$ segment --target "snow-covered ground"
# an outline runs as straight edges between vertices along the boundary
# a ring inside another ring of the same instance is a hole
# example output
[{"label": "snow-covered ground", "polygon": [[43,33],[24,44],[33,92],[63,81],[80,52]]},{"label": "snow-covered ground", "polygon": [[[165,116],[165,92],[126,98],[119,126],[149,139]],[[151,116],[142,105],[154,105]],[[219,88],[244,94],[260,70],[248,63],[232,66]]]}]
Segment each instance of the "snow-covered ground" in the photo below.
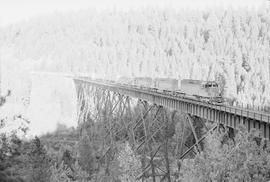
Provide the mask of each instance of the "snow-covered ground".
[{"label": "snow-covered ground", "polygon": [[27,110],[26,116],[30,119],[30,132],[32,135],[45,133],[48,132],[56,130],[57,123],[62,123],[69,127],[73,126],[77,127],[76,116],[77,108],[76,91],[74,83],[72,79],[61,75],[61,74],[57,75],[43,74],[34,73],[36,74],[31,74],[32,80],[32,87],[30,97],[30,104]]},{"label": "snow-covered ground", "polygon": [[[0,118],[6,118],[7,122],[6,126],[2,129],[0,129],[0,133],[3,132],[9,132],[17,129],[23,127],[29,127],[26,137],[32,137],[36,135],[39,135],[54,131],[56,128],[58,123],[64,124],[68,127],[74,126],[75,128],[77,125],[76,119],[77,115],[77,108],[76,91],[74,83],[71,78],[61,74],[52,75],[50,74],[42,74],[34,73],[36,74],[29,73],[31,80],[31,86],[29,95],[24,95],[24,99],[18,99],[18,96],[23,96],[14,88],[15,92],[11,96],[7,98],[7,102],[0,109]],[[18,119],[13,116],[17,116],[20,115],[31,123],[26,122],[22,119]],[[8,88],[12,90],[12,86]]]},{"label": "snow-covered ground", "polygon": [[[59,74],[54,75],[52,74],[33,74],[32,70],[36,69],[36,65],[40,62],[27,59],[17,60],[12,54],[12,49],[2,49],[0,57],[1,63],[1,87],[2,95],[6,94],[7,90],[11,90],[11,96],[7,98],[7,101],[1,109],[1,118],[7,118],[8,124],[5,128],[5,130],[0,130],[0,132],[7,131],[11,131],[22,126],[29,126],[29,137],[46,133],[55,130],[58,123],[62,123],[68,126],[77,126],[76,117],[76,92],[73,80],[65,75]],[[21,115],[26,119],[31,123],[27,123],[23,120],[17,119],[13,120],[13,115]]]}]

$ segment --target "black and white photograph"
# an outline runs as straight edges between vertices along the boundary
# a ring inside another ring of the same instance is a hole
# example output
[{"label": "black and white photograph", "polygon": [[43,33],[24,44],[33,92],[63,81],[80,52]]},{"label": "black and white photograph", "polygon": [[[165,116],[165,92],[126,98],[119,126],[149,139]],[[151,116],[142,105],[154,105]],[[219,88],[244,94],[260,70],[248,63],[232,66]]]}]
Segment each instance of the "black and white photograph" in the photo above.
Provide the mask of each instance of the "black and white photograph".
[{"label": "black and white photograph", "polygon": [[0,0],[0,182],[270,182],[270,0]]}]

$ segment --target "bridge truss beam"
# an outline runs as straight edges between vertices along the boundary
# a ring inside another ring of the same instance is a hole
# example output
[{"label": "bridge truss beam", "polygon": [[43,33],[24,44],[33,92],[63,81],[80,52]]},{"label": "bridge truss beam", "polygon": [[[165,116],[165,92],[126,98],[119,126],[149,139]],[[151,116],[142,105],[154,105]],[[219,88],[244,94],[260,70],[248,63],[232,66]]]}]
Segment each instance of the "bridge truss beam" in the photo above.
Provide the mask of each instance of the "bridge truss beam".
[{"label": "bridge truss beam", "polygon": [[86,83],[93,86],[105,89],[135,98],[139,98],[148,102],[157,104],[173,110],[179,110],[188,114],[199,117],[206,120],[222,124],[228,127],[235,129],[239,129],[239,125],[245,125],[249,132],[252,129],[260,130],[263,137],[269,139],[270,137],[270,115],[269,113],[231,106],[223,105],[217,105],[206,103],[183,96],[183,97],[174,96],[170,94],[160,93],[147,88],[141,88],[133,87],[130,85],[123,85],[114,83],[110,83],[103,81],[98,81],[85,78],[75,78],[74,80],[76,84],[82,84]]},{"label": "bridge truss beam", "polygon": [[[98,155],[98,159],[99,167],[103,166],[106,176],[110,176],[112,172],[110,168],[116,158],[119,151],[118,144],[128,142],[137,156],[141,159],[141,168],[138,173],[137,180],[144,181],[150,177],[153,181],[172,181],[171,177],[173,177],[172,164],[181,159],[187,156],[192,156],[201,150],[201,143],[205,136],[201,136],[200,130],[205,126],[204,121],[188,113],[180,113],[175,110],[171,110],[163,106],[152,103],[142,99],[133,99],[129,96],[100,87],[96,87],[85,83],[76,84],[78,100],[78,122],[81,127],[80,136],[87,135],[90,142],[96,142],[101,140]],[[96,131],[90,128],[94,128],[97,124],[102,134],[97,134]],[[178,124],[181,132],[177,132],[174,126]],[[86,122],[91,127],[84,127]],[[187,143],[187,140],[192,142]]]}]

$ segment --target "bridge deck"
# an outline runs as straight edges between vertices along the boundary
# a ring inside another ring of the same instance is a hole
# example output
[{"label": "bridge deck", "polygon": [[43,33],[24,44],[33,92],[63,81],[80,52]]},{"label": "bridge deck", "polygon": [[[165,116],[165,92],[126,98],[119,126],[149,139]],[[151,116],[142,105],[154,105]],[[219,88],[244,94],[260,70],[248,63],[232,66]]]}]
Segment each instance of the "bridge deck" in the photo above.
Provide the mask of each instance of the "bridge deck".
[{"label": "bridge deck", "polygon": [[176,110],[179,110],[210,121],[222,123],[230,127],[237,129],[240,124],[244,124],[250,131],[253,128],[260,130],[264,137],[270,139],[270,114],[259,111],[256,111],[248,109],[225,105],[218,105],[202,102],[198,100],[190,98],[184,96],[180,97],[158,92],[145,88],[145,89],[132,86],[133,85],[125,85],[98,80],[93,80],[86,78],[82,78],[78,77],[74,78],[75,84],[84,84],[93,86],[108,90],[132,97],[144,100],[159,105]]}]

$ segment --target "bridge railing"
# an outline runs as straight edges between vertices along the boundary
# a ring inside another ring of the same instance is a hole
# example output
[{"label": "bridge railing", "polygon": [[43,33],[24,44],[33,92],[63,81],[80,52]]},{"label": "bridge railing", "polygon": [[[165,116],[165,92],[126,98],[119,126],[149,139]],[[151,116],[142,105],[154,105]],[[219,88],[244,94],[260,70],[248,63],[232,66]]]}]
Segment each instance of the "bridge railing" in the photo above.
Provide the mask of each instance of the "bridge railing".
[{"label": "bridge railing", "polygon": [[249,108],[245,108],[234,106],[217,104],[219,105],[203,102],[202,101],[192,98],[183,96],[179,97],[173,95],[155,91],[149,88],[140,87],[132,85],[123,84],[119,84],[119,83],[101,80],[92,80],[88,78],[84,78],[78,77],[74,79],[76,80],[88,82],[89,82],[100,87],[106,88],[110,88],[113,91],[117,91],[121,92],[121,90],[125,90],[130,92],[134,92],[157,96],[174,100],[178,100],[184,102],[186,102],[197,105],[210,108],[224,112],[228,112],[232,114],[237,115],[248,118],[269,123],[270,123],[270,114],[263,111],[254,110]]},{"label": "bridge railing", "polygon": [[245,104],[237,102],[236,102],[235,106],[237,107],[241,107],[242,108],[251,110],[255,111],[259,111],[263,112],[268,113],[270,114],[270,106],[262,106],[251,104]]}]

